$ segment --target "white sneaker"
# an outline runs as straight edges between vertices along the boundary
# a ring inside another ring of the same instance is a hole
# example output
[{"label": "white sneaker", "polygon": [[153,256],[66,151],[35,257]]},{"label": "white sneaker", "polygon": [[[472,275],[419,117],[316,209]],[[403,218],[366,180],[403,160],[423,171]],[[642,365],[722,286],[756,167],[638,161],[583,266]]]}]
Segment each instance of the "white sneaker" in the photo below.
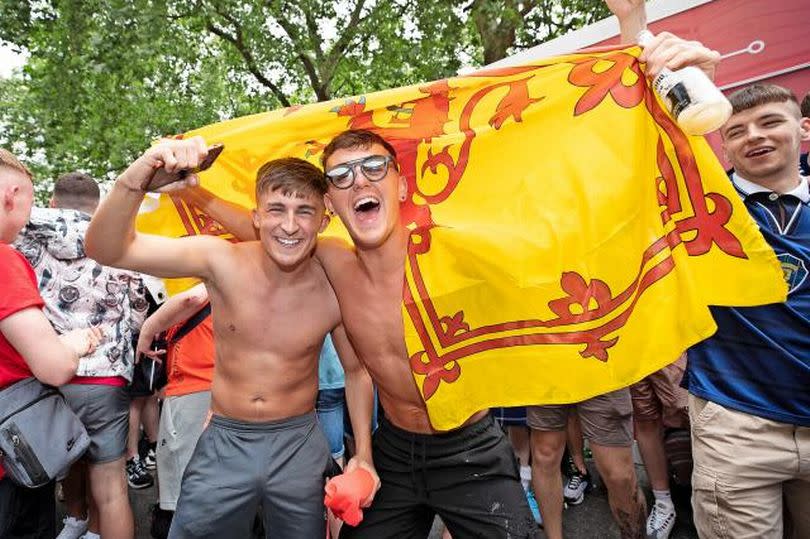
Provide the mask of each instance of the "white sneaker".
[{"label": "white sneaker", "polygon": [[66,516],[63,520],[64,526],[56,539],[77,539],[86,533],[88,525],[88,520],[80,520],[71,516]]},{"label": "white sneaker", "polygon": [[674,527],[676,518],[676,514],[673,506],[656,501],[647,520],[646,527],[646,532],[648,539],[668,539]]},{"label": "white sneaker", "polygon": [[565,484],[563,493],[565,501],[572,505],[576,505],[580,504],[584,501],[585,493],[590,483],[590,476],[582,474],[577,471],[575,474],[574,472]]}]

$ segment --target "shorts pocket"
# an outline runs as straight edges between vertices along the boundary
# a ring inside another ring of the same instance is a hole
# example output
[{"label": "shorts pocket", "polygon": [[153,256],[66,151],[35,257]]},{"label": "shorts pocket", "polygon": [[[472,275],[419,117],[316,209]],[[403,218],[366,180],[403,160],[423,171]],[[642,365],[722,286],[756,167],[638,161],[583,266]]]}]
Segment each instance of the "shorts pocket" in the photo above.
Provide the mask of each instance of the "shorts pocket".
[{"label": "shorts pocket", "polygon": [[693,429],[701,429],[719,412],[723,409],[723,407],[711,401],[704,400],[697,397],[693,397],[690,403],[690,416],[691,424]]},{"label": "shorts pocket", "polygon": [[699,468],[695,468],[692,479],[694,518],[700,537],[714,537],[722,539],[729,537],[720,507],[722,498],[720,485],[716,476]]}]

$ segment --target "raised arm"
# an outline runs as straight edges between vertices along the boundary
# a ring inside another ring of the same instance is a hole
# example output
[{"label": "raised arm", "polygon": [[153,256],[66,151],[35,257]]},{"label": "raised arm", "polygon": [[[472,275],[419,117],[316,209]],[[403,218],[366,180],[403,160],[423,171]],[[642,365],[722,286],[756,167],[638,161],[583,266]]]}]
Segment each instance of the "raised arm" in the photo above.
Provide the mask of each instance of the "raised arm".
[{"label": "raised arm", "polygon": [[259,239],[253,223],[250,212],[246,207],[220,199],[209,191],[199,186],[195,186],[183,190],[177,193],[185,201],[199,208],[219,223],[240,241],[249,241]]},{"label": "raised arm", "polygon": [[[332,331],[332,340],[344,369],[345,377],[345,394],[356,445],[356,455],[346,464],[346,471],[350,471],[354,468],[361,467],[369,471],[375,480],[374,494],[379,488],[380,482],[373,464],[371,444],[371,427],[374,400],[373,383],[365,368],[358,359],[342,324]],[[372,503],[374,493],[363,502],[361,506],[366,507]]]},{"label": "raised arm", "polygon": [[620,27],[622,43],[635,43],[639,33],[646,28],[647,19],[646,14],[645,0],[604,0],[613,14],[618,18]]},{"label": "raised arm", "polygon": [[[116,181],[111,191],[96,211],[86,234],[85,243],[87,254],[102,264],[129,269],[162,277],[178,277],[195,276],[207,279],[212,275],[209,261],[215,260],[219,253],[232,247],[227,241],[209,236],[198,236],[174,239],[138,233],[135,229],[135,218],[144,194],[142,188],[154,175],[156,170],[162,167],[171,173],[182,170],[190,170],[198,166],[207,154],[207,147],[200,136],[185,140],[169,140],[152,147],[134,162],[129,167]],[[192,174],[187,181],[196,181]]]},{"label": "raised arm", "polygon": [[145,320],[140,333],[137,345],[136,358],[143,354],[155,358],[159,354],[149,349],[154,337],[173,326],[183,322],[192,316],[204,306],[208,300],[208,293],[203,283],[172,297],[164,303],[161,307]]}]

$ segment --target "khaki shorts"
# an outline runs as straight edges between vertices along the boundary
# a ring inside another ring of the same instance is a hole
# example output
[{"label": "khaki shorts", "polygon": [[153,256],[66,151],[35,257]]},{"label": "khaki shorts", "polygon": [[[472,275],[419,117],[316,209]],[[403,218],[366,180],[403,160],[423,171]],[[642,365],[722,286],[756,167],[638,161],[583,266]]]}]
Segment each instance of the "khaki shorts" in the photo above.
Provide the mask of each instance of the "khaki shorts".
[{"label": "khaki shorts", "polygon": [[686,366],[686,355],[682,354],[675,362],[650,375],[630,386],[634,418],[638,421],[663,421],[664,426],[671,428],[688,428],[688,413],[687,408],[688,392],[680,386]]},{"label": "khaki shorts", "polygon": [[629,388],[623,388],[575,404],[534,406],[527,407],[527,424],[531,429],[543,431],[566,431],[568,414],[575,409],[579,415],[582,426],[583,435],[593,443],[604,446],[621,447],[631,447],[633,442],[632,425],[632,406]]},{"label": "khaki shorts", "polygon": [[694,468],[692,477],[694,520],[700,537],[706,539],[727,539],[746,538],[769,539],[805,539],[810,537],[810,434],[810,428],[770,420],[742,412],[690,395],[689,404],[691,421]]}]

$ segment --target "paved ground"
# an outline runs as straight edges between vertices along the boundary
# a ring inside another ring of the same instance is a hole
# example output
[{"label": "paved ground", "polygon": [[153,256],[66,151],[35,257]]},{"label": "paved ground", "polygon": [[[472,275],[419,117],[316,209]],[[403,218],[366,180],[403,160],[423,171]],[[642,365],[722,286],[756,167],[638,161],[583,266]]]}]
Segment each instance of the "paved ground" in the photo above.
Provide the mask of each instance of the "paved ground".
[{"label": "paved ground", "polygon": [[[598,487],[588,494],[584,503],[566,510],[564,514],[565,536],[569,539],[611,539],[619,537],[617,528],[611,518],[605,489]],[[136,539],[149,539],[150,505],[156,501],[157,494],[156,487],[137,491],[130,489],[130,497],[135,515]],[[678,520],[671,539],[696,539],[697,535],[691,521],[691,510],[688,503],[688,498],[676,495],[676,506],[678,510]],[[437,520],[429,539],[441,539],[441,526]],[[643,467],[637,467],[642,485],[648,493]],[[588,465],[593,470],[592,462]]]}]

